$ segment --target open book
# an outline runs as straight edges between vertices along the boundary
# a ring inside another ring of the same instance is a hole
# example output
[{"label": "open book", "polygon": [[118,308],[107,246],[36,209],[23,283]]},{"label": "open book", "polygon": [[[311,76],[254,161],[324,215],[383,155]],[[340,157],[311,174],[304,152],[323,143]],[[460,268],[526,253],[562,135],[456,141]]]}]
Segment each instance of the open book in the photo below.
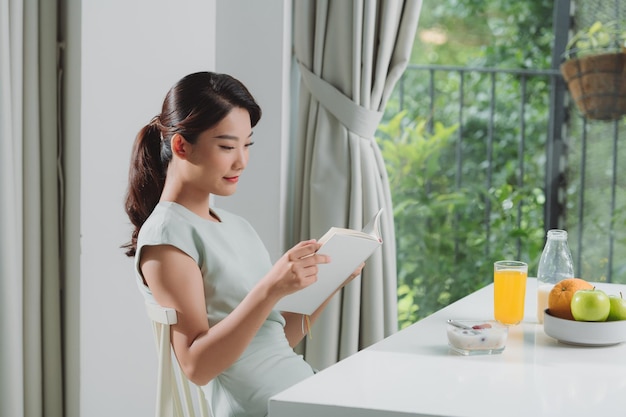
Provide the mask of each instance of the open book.
[{"label": "open book", "polygon": [[382,240],[380,230],[380,219],[383,209],[380,209],[365,227],[360,231],[343,228],[332,227],[317,241],[322,244],[318,253],[330,256],[331,262],[327,264],[318,264],[317,281],[304,289],[284,297],[276,305],[276,310],[299,313],[310,315],[355,271],[358,266],[373,254],[376,249],[382,245]]}]

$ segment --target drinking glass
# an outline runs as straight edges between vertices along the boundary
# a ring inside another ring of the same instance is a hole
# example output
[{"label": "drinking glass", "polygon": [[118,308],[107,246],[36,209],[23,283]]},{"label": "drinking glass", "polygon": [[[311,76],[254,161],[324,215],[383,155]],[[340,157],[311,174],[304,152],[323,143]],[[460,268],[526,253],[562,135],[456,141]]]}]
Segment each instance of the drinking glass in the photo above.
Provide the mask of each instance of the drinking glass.
[{"label": "drinking glass", "polygon": [[526,263],[518,261],[502,260],[494,263],[494,318],[501,323],[508,325],[515,325],[522,321],[524,314],[524,306],[528,267]]}]

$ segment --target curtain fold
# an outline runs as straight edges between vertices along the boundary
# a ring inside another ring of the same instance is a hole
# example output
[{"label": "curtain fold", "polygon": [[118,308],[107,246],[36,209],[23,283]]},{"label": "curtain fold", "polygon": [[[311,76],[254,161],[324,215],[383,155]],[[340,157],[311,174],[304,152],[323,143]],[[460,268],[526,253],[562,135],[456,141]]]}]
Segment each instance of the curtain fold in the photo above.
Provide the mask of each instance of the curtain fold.
[{"label": "curtain fold", "polygon": [[60,265],[59,192],[57,169],[58,140],[57,129],[58,102],[57,83],[57,1],[0,0],[0,135],[0,164],[1,168],[0,189],[0,240],[0,333],[3,337],[0,359],[0,416],[63,416],[63,400]]},{"label": "curtain fold", "polygon": [[396,260],[392,202],[384,162],[374,136],[388,98],[409,61],[421,7],[421,0],[353,0],[347,1],[307,0],[294,2],[294,50],[301,74],[297,131],[294,145],[294,221],[293,242],[320,236],[331,226],[359,228],[381,207],[385,209],[382,221],[383,247],[368,260],[362,275],[335,297],[313,327],[314,337],[305,341],[304,356],[315,368],[322,369],[397,331]]},{"label": "curtain fold", "polygon": [[20,4],[12,5],[8,0],[1,0],[0,5],[0,173],[0,332],[3,338],[0,354],[0,415],[15,416],[24,416],[23,333],[23,318],[22,309],[23,291],[21,278],[23,274],[22,257],[22,236],[21,232],[22,216],[21,163],[22,156],[21,145],[12,139],[22,136],[22,121],[21,91],[13,86],[22,86],[21,64],[22,60],[21,37],[21,26],[14,23],[22,21],[23,11]]}]

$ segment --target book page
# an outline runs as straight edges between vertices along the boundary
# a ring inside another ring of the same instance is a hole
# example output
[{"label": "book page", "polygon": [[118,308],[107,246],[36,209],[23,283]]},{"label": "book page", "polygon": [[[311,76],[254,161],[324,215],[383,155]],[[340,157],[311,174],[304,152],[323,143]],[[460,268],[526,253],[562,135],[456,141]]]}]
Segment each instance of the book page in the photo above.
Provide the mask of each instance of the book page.
[{"label": "book page", "polygon": [[333,236],[337,234],[349,235],[366,238],[367,239],[374,239],[382,242],[382,239],[380,229],[380,219],[383,209],[381,208],[365,227],[360,231],[345,228],[331,227],[327,233],[318,240],[319,243],[323,244]]}]

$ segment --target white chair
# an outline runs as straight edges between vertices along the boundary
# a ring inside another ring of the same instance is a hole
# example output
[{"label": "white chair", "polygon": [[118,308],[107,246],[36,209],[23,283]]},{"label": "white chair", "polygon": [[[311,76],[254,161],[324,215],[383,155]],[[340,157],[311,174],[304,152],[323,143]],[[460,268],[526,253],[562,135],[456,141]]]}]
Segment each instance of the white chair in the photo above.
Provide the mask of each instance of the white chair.
[{"label": "white chair", "polygon": [[[181,369],[171,347],[170,336],[170,326],[177,323],[176,311],[171,308],[166,308],[152,303],[146,302],[147,313],[152,322],[158,357],[158,370],[156,408],[156,417],[213,417],[210,407],[201,388],[189,381]],[[196,392],[195,399],[191,394],[192,388]],[[195,412],[199,410],[199,415]]]}]

